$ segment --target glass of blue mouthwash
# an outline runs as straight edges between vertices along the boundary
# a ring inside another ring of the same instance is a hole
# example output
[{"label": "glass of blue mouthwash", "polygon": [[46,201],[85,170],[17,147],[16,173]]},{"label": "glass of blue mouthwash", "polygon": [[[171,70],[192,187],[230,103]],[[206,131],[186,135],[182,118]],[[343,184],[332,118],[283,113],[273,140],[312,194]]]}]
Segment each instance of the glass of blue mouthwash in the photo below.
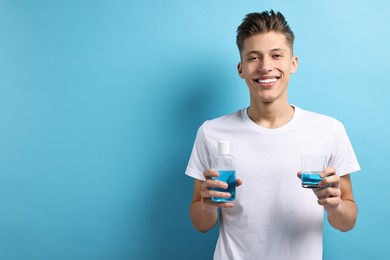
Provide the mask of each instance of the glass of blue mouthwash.
[{"label": "glass of blue mouthwash", "polygon": [[319,187],[319,183],[322,179],[320,176],[321,172],[327,167],[327,156],[325,155],[301,155],[301,177],[302,187],[307,188],[317,188]]},{"label": "glass of blue mouthwash", "polygon": [[211,198],[212,201],[217,202],[227,202],[235,200],[236,196],[236,174],[234,158],[230,153],[230,145],[228,141],[219,140],[217,144],[217,153],[212,160],[212,168],[220,173],[219,177],[212,177],[220,181],[225,182],[229,185],[227,189],[217,188],[212,188],[212,190],[223,192],[230,192],[230,198],[222,198],[216,197]]}]

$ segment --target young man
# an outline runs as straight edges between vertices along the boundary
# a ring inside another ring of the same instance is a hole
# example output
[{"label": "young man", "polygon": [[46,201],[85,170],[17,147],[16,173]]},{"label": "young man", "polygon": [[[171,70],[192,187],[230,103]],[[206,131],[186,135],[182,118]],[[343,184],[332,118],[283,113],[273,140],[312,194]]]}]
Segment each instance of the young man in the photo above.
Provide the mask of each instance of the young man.
[{"label": "young man", "polygon": [[[197,230],[204,232],[212,229],[220,219],[220,233],[215,250],[214,259],[306,259],[311,260],[322,259],[322,239],[323,209],[325,209],[329,223],[338,230],[347,231],[354,227],[357,216],[357,207],[354,201],[349,173],[361,170],[343,125],[336,119],[304,110],[288,103],[288,83],[291,75],[298,69],[298,58],[293,55],[293,47],[294,35],[282,14],[270,11],[259,13],[252,13],[247,15],[237,30],[237,43],[240,53],[241,60],[238,66],[239,76],[246,81],[250,96],[250,107],[204,123],[199,129],[186,173],[195,179],[193,200],[190,209],[191,220]],[[216,154],[218,139],[230,141],[230,152],[236,158],[237,187],[236,200],[232,202],[218,203],[211,201],[211,197],[229,197],[230,193],[211,190],[212,187],[227,189],[227,184],[211,178],[219,176],[218,172],[211,170],[211,157]],[[303,189],[300,182],[300,157],[304,154],[326,155],[328,167],[321,174],[320,189]]]}]

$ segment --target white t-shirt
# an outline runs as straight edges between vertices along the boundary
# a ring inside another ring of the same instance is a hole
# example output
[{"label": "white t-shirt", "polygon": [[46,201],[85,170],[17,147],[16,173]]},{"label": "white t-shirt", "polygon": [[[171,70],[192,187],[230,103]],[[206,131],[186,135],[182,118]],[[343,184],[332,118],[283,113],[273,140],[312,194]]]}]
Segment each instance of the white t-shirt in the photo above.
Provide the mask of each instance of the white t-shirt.
[{"label": "white t-shirt", "polygon": [[230,151],[236,160],[236,176],[243,180],[243,185],[236,189],[236,197],[234,209],[221,209],[220,222],[220,232],[213,259],[232,259],[236,260],[243,259],[311,260],[322,259],[322,239],[323,207],[317,204],[317,199],[311,189],[302,188],[300,179],[296,176],[300,166],[300,155],[307,154],[327,155],[329,167],[334,167],[339,176],[361,170],[348,137],[342,123],[330,117],[311,112],[295,107],[294,117],[285,125],[276,129],[267,129],[256,124],[247,116],[247,109],[243,109],[236,112],[213,120],[207,121],[199,128],[191,156],[186,171],[187,175],[200,180],[204,180],[203,171],[211,168],[211,155],[216,154],[217,140],[230,140]]}]

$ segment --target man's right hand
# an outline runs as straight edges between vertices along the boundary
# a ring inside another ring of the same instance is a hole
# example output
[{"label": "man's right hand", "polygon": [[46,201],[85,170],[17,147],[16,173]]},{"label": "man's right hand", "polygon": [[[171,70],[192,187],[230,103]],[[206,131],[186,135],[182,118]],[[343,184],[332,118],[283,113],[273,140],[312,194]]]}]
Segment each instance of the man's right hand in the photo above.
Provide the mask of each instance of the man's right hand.
[{"label": "man's right hand", "polygon": [[[227,183],[212,179],[214,177],[219,177],[219,172],[212,170],[204,170],[205,182],[197,179],[194,180],[194,194],[190,209],[191,220],[195,228],[201,232],[206,232],[211,229],[215,226],[218,220],[217,207],[226,208],[233,208],[234,204],[233,202],[214,202],[210,199],[213,197],[230,198],[230,192],[219,192],[210,189],[213,188],[218,188],[227,189]],[[243,182],[239,179],[236,179],[236,187],[240,186]]]},{"label": "man's right hand", "polygon": [[[201,192],[202,205],[202,209],[206,211],[211,211],[216,210],[214,209],[218,207],[225,208],[233,208],[234,204],[233,202],[215,202],[211,200],[212,197],[217,198],[230,198],[230,192],[223,192],[214,190],[211,188],[227,189],[229,184],[212,178],[219,177],[219,172],[214,170],[208,169],[203,172],[204,176],[206,180],[202,184]],[[238,178],[236,181],[236,187],[240,186],[243,182]]]}]

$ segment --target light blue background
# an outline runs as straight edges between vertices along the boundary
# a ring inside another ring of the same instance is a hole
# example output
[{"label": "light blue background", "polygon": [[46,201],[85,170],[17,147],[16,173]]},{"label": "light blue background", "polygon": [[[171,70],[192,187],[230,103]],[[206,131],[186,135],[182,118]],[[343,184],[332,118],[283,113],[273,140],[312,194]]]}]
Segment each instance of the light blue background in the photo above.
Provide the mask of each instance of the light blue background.
[{"label": "light blue background", "polygon": [[194,230],[190,223],[189,207],[192,197],[192,179],[183,175],[197,129],[204,120],[232,112],[248,105],[248,94],[244,82],[237,76],[236,67],[239,58],[235,43],[235,30],[246,13],[274,8],[283,12],[296,35],[295,52],[300,57],[300,65],[290,84],[290,102],[301,107],[334,116],[344,122],[363,170],[352,176],[354,192],[360,211],[356,229],[347,233],[341,233],[324,224],[324,259],[389,259],[390,207],[388,163],[390,146],[389,133],[389,92],[390,45],[389,30],[390,4],[386,0],[356,1],[260,1],[206,0],[126,1],[105,0],[97,1],[44,1],[0,0],[0,259],[22,260],[83,259],[211,259],[217,236],[217,229],[203,235]]}]

